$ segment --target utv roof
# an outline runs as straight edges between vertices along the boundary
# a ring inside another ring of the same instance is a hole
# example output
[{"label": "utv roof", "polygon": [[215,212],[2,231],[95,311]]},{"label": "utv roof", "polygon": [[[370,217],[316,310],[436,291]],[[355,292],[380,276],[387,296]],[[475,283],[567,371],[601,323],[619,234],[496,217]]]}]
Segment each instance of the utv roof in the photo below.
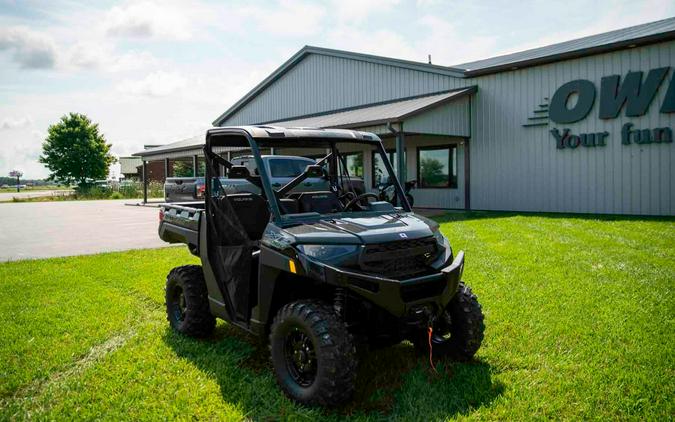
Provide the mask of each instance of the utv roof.
[{"label": "utv roof", "polygon": [[255,139],[268,138],[281,139],[286,138],[291,139],[304,138],[337,139],[380,142],[379,138],[374,134],[368,132],[364,132],[346,129],[325,129],[306,127],[286,127],[267,125],[258,125],[254,126],[228,126],[209,129],[207,132],[207,138],[215,135],[240,132],[245,132]]},{"label": "utv roof", "polygon": [[256,139],[267,139],[277,141],[284,139],[305,139],[309,141],[313,139],[342,139],[346,141],[353,140],[361,142],[380,142],[376,134],[345,129],[325,129],[301,127],[294,127],[286,128],[278,126],[259,125],[257,126],[231,126],[212,128],[208,130],[206,136],[200,135],[154,148],[147,149],[131,155],[155,160],[164,157],[172,157],[176,154],[197,154],[205,144],[205,139],[215,135],[245,133]]}]

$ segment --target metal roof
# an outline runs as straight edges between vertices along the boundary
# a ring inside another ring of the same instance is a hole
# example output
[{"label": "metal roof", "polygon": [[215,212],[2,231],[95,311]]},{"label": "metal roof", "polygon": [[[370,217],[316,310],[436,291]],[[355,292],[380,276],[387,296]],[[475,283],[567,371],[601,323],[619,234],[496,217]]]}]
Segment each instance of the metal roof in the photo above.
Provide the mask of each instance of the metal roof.
[{"label": "metal roof", "polygon": [[450,67],[346,51],[310,46],[305,46],[213,121],[213,126],[218,126],[235,113],[310,54],[318,54],[398,67],[407,69],[459,78],[464,78],[510,70],[514,68],[531,66],[611,51],[622,48],[675,39],[675,17],[626,28],[520,52],[462,64]]},{"label": "metal roof", "polygon": [[204,145],[205,140],[205,136],[201,134],[186,139],[152,148],[148,148],[140,152],[131,155],[141,157],[154,155],[180,150],[185,150],[197,147]]},{"label": "metal roof", "polygon": [[466,63],[453,66],[464,71],[465,76],[474,76],[508,70],[519,67],[529,66],[557,61],[615,50],[619,48],[632,47],[644,44],[675,39],[675,17],[648,23],[581,38],[529,50]]},{"label": "metal roof", "polygon": [[445,103],[475,92],[477,87],[473,86],[457,90],[441,92],[432,95],[418,96],[391,102],[367,105],[361,107],[314,116],[274,122],[270,124],[288,127],[340,128],[351,128],[369,126],[387,123],[397,123],[411,116],[416,115]]},{"label": "metal roof", "polygon": [[257,95],[281,77],[294,66],[310,54],[316,54],[362,61],[379,64],[387,65],[419,71],[432,73],[461,78],[463,74],[461,70],[450,67],[393,58],[360,53],[310,46],[305,46],[284,63],[222,114],[212,122],[214,126],[219,126],[229,117],[245,105]]}]

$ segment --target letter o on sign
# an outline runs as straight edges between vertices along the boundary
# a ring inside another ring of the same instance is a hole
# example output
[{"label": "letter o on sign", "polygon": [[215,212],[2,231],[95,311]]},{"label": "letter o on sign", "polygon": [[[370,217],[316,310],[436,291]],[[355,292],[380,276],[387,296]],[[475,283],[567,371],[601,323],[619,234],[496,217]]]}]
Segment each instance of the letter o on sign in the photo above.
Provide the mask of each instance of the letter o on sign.
[{"label": "letter o on sign", "polygon": [[[580,120],[587,116],[591,109],[595,100],[596,92],[594,84],[587,80],[580,80],[569,81],[557,89],[552,98],[549,109],[549,115],[552,120],[557,123],[572,123]],[[578,101],[571,110],[567,106],[569,97],[574,93],[578,93]]]}]

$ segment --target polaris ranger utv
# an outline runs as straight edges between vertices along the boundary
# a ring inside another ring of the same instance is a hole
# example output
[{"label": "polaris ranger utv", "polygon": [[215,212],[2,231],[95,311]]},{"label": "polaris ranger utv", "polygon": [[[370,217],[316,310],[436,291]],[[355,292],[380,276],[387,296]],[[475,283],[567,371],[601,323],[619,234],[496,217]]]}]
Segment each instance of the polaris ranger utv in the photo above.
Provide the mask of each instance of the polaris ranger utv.
[{"label": "polaris ranger utv", "polygon": [[[435,222],[413,213],[377,135],[347,130],[289,129],[266,126],[212,128],[206,133],[206,189],[204,202],[162,205],[158,235],[167,242],[187,244],[191,253],[201,258],[202,266],[189,265],[175,268],[168,274],[166,286],[167,316],[171,326],[180,333],[197,337],[209,336],[218,317],[255,335],[269,338],[271,358],[278,383],[287,395],[302,404],[332,406],[348,400],[353,392],[357,365],[356,344],[392,345],[407,339],[423,352],[469,360],[480,348],[484,330],[482,310],[475,295],[460,281],[464,263],[464,252],[455,254]],[[374,194],[349,192],[349,168],[343,154],[364,148],[380,155],[401,207],[382,201]],[[305,156],[319,157],[282,186],[273,186],[260,154],[262,148],[288,153],[305,149]],[[223,157],[225,151],[249,149],[258,168],[234,165]],[[258,187],[257,193],[230,193],[222,186],[229,179],[243,179]],[[295,189],[307,178],[325,178],[327,190],[309,192]]]}]

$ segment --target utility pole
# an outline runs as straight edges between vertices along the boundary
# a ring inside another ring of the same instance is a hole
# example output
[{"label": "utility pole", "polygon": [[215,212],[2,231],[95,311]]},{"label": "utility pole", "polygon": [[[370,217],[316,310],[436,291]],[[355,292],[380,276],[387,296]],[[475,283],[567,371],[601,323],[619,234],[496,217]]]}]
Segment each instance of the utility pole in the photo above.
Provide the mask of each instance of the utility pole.
[{"label": "utility pole", "polygon": [[24,175],[23,174],[20,170],[12,170],[9,174],[10,177],[16,177],[16,188],[17,192],[20,192],[20,177]]}]

